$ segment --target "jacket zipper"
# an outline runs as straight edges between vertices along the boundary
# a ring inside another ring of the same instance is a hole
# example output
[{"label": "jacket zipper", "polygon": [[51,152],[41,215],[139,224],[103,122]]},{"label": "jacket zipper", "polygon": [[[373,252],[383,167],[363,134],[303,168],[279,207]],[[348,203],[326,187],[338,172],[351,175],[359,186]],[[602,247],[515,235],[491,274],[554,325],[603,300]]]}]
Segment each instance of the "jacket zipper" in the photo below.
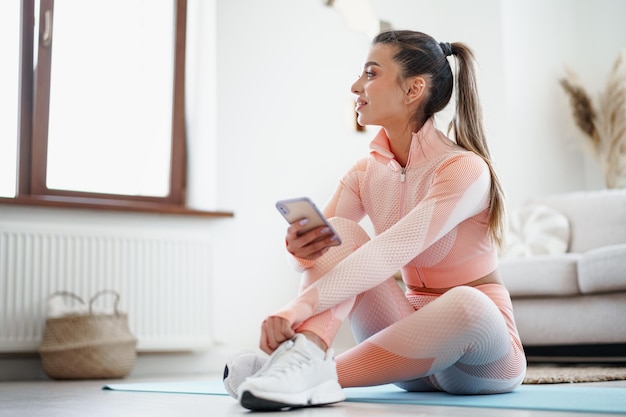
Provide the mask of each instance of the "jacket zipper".
[{"label": "jacket zipper", "polygon": [[406,167],[402,167],[401,170],[400,181],[401,191],[400,189],[399,215],[398,219],[400,219],[404,216],[405,212],[405,202],[406,186],[405,182],[406,178]]},{"label": "jacket zipper", "polygon": [[[401,173],[400,177],[401,187],[400,207],[399,209],[400,213],[400,218],[404,216],[405,212],[406,185],[405,180],[406,182],[406,166],[401,168]],[[426,286],[424,281],[420,269],[414,265],[414,269],[416,273],[420,283],[423,288],[427,287]],[[408,166],[408,160],[407,163]]]},{"label": "jacket zipper", "polygon": [[411,152],[409,152],[405,165],[401,169],[400,182],[401,180],[401,195],[400,218],[404,216],[406,211],[405,207],[406,191],[406,183],[405,185],[407,168],[411,162]]}]

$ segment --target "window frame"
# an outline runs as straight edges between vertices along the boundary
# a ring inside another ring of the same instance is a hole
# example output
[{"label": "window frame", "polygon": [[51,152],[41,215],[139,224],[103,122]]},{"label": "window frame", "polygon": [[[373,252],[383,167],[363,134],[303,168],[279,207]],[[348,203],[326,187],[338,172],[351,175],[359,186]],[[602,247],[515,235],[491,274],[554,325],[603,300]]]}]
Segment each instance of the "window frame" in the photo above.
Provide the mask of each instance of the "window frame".
[{"label": "window frame", "polygon": [[[0,203],[100,209],[214,216],[233,216],[231,212],[222,212],[195,210],[185,207],[186,187],[186,170],[185,87],[185,60],[187,0],[175,0],[175,44],[172,113],[172,130],[169,191],[165,197],[119,195],[66,190],[49,189],[46,184],[51,61],[53,40],[43,41],[44,31],[52,32],[54,17],[54,0],[21,0],[20,56],[18,114],[18,154],[16,196],[12,198],[0,198]],[[35,1],[40,1],[39,27],[35,33],[34,25]],[[39,36],[37,56],[37,68],[34,68],[34,38],[36,32]],[[45,12],[49,12],[48,21],[51,26],[46,28]]]}]

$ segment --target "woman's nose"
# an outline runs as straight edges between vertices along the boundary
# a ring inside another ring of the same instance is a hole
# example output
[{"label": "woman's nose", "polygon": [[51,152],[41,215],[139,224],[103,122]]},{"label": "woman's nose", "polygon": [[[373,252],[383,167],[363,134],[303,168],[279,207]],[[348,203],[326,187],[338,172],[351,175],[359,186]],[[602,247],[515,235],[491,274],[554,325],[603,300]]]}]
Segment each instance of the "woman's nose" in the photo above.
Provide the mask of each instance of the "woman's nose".
[{"label": "woman's nose", "polygon": [[359,94],[360,92],[360,78],[359,78],[352,84],[351,88],[351,92],[354,94]]}]

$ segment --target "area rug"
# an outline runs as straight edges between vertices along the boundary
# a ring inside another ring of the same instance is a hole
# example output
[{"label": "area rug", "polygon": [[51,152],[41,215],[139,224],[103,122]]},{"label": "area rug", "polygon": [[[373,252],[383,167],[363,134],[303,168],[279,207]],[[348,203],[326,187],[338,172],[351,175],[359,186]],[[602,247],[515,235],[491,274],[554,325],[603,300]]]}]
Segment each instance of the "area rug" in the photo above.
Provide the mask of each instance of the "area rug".
[{"label": "area rug", "polygon": [[524,380],[524,384],[547,384],[570,383],[595,382],[626,380],[626,366],[622,367],[616,366],[592,366],[574,365],[570,366],[554,365],[530,365],[527,370],[526,376]]},{"label": "area rug", "polygon": [[[386,385],[370,387],[345,389],[347,402],[401,404],[512,409],[601,413],[626,413],[626,388],[594,387],[550,384],[548,385],[523,385],[512,393],[491,395],[452,395],[440,392],[409,393],[402,390],[393,385]],[[222,383],[218,378],[204,381],[190,381],[110,384],[102,388],[107,390],[162,393],[195,394],[227,396]]]}]

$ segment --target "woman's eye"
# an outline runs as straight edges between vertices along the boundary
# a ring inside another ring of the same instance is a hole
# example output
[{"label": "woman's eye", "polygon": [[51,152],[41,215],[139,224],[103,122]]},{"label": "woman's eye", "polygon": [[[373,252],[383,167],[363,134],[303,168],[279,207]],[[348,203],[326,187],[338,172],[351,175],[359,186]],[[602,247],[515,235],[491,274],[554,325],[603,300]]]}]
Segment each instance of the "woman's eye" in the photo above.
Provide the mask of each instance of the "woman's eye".
[{"label": "woman's eye", "polygon": [[375,73],[371,71],[364,70],[358,74],[357,78],[359,79],[364,76],[368,79],[369,79],[373,78],[376,74]]}]

